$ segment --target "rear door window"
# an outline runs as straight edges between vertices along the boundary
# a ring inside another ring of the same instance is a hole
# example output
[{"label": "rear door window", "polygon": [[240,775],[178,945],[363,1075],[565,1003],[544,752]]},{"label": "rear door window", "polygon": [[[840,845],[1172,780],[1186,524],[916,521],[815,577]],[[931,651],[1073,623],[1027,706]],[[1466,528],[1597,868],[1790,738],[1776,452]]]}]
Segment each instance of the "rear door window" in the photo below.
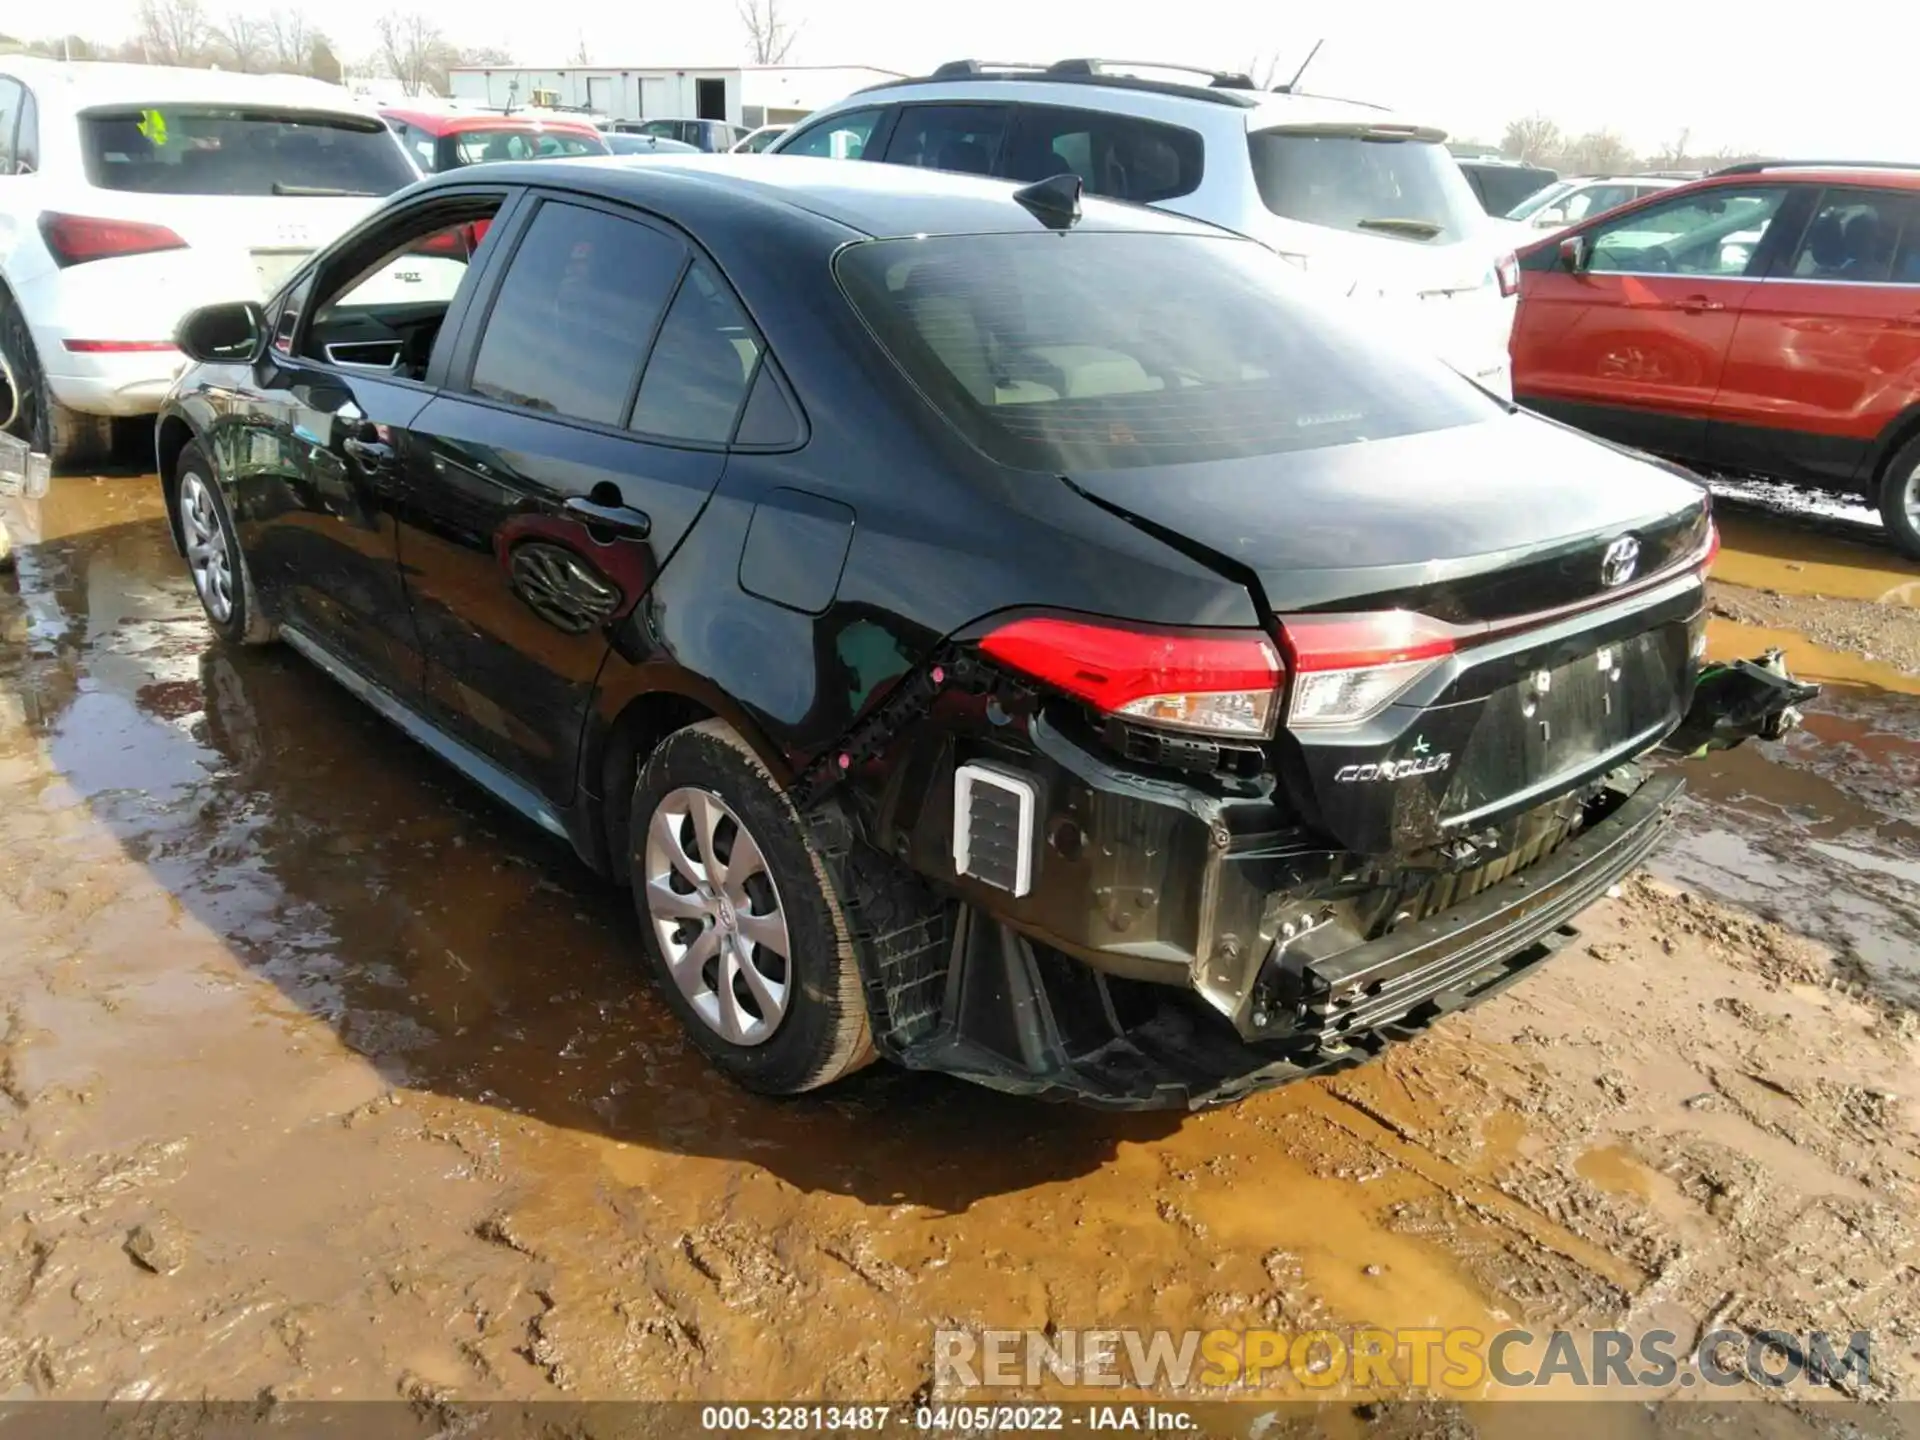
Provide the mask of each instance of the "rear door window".
[{"label": "rear door window", "polygon": [[642,224],[581,206],[550,201],[542,204],[514,254],[486,321],[469,384],[476,394],[537,411],[608,425],[621,425],[649,341],[677,283],[687,253],[679,240]]},{"label": "rear door window", "polygon": [[980,175],[992,174],[1001,149],[1009,113],[1007,106],[952,104],[903,106],[884,158],[892,164]]},{"label": "rear door window", "polygon": [[24,91],[19,82],[0,76],[0,177],[18,174],[15,144],[15,137]]},{"label": "rear door window", "polygon": [[775,153],[843,159],[864,159],[867,144],[885,112],[879,108],[843,112],[809,127],[781,146]]},{"label": "rear door window", "polygon": [[1830,190],[1825,193],[1786,272],[1794,278],[1821,279],[1859,283],[1920,283],[1920,200],[1900,192]]},{"label": "rear door window", "polygon": [[465,130],[446,138],[452,152],[450,163],[444,168],[453,168],[482,163],[605,154],[608,148],[595,137],[563,132],[538,132],[513,128]]},{"label": "rear door window", "polygon": [[731,290],[706,261],[698,261],[688,270],[646,364],[630,428],[654,436],[710,444],[727,443],[761,355],[761,341]]},{"label": "rear door window", "polygon": [[20,116],[18,123],[14,156],[14,173],[23,174],[37,172],[40,166],[38,135],[37,106],[33,92],[23,87]]},{"label": "rear door window", "polygon": [[1090,194],[1145,204],[1171,199],[1197,190],[1203,173],[1204,144],[1197,133],[1175,126],[1112,113],[1043,106],[1021,106],[1017,112],[1003,173],[1014,180],[1037,181],[1064,173],[1077,174]]},{"label": "rear door window", "polygon": [[412,156],[424,172],[432,173],[437,169],[436,158],[436,138],[423,129],[410,123],[403,123],[397,131]]},{"label": "rear door window", "polygon": [[1297,222],[1415,242],[1458,241],[1475,233],[1483,213],[1459,166],[1435,132],[1341,125],[1285,127],[1250,133],[1249,144],[1254,176],[1263,201],[1272,213]]},{"label": "rear door window", "polygon": [[385,196],[416,179],[391,131],[376,117],[333,116],[258,108],[243,109],[169,105],[94,110],[81,115],[80,127],[87,177],[98,188],[146,193],[235,196]]}]

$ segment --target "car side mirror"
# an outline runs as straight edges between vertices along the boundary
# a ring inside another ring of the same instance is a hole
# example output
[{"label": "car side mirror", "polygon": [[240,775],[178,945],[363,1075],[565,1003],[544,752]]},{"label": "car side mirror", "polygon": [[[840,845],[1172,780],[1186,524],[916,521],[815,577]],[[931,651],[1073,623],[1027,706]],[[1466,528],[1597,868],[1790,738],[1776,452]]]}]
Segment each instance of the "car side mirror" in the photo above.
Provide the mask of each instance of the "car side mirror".
[{"label": "car side mirror", "polygon": [[174,338],[176,346],[190,359],[197,362],[251,362],[259,356],[266,341],[266,323],[263,308],[255,301],[237,301],[203,306],[188,313],[177,327]]},{"label": "car side mirror", "polygon": [[1537,228],[1557,228],[1567,223],[1568,216],[1565,206],[1553,206],[1535,216],[1534,223]]},{"label": "car side mirror", "polygon": [[1583,234],[1563,238],[1558,244],[1558,262],[1560,267],[1569,273],[1576,274],[1585,273],[1591,259],[1589,242]]}]

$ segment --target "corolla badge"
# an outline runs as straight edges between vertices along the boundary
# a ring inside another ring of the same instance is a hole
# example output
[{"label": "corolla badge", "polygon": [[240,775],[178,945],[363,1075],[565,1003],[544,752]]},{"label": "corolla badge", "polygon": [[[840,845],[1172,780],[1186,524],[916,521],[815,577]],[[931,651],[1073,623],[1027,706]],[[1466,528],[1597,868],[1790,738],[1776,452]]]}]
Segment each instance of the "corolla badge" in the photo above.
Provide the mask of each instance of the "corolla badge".
[{"label": "corolla badge", "polygon": [[1398,780],[1437,773],[1451,768],[1452,752],[1433,753],[1422,735],[1411,748],[1411,758],[1343,766],[1334,775],[1335,783],[1363,783]]},{"label": "corolla badge", "polygon": [[1613,541],[1603,553],[1600,569],[1600,576],[1603,586],[1612,589],[1628,582],[1636,572],[1640,550],[1639,542],[1633,535],[1625,535]]}]

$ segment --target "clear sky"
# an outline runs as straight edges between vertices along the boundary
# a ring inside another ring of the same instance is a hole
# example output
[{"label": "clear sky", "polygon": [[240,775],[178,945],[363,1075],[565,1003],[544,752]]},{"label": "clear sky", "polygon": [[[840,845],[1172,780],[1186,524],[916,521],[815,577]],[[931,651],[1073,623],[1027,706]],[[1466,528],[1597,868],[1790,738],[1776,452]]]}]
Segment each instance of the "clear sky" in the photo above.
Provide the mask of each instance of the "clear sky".
[{"label": "clear sky", "polygon": [[[1380,101],[1444,126],[1458,137],[1497,140],[1507,118],[1538,108],[1574,132],[1610,125],[1641,150],[1656,150],[1686,128],[1695,152],[1734,148],[1803,156],[1920,159],[1920,111],[1913,65],[1920,48],[1920,0],[1845,0],[1825,4],[1668,0],[1663,4],[1487,3],[1483,0],[1381,0],[1335,5],[1312,0],[893,0],[780,0],[801,26],[790,63],[869,64],[913,72],[952,58],[1041,59],[1088,55],[1239,67],[1260,54],[1278,54],[1289,72],[1320,35],[1327,39],[1304,88]],[[500,46],[528,65],[559,64],[584,40],[596,63],[633,66],[728,65],[744,59],[743,31],[731,0],[645,0],[615,5],[596,0],[464,0],[452,6],[426,5],[457,43]],[[380,0],[305,0],[348,61],[373,53],[373,18],[391,5]],[[132,32],[137,0],[66,0],[57,10],[81,33],[119,37]],[[0,0],[0,30],[36,33],[39,11],[27,0]],[[202,0],[217,15],[225,0]]]}]

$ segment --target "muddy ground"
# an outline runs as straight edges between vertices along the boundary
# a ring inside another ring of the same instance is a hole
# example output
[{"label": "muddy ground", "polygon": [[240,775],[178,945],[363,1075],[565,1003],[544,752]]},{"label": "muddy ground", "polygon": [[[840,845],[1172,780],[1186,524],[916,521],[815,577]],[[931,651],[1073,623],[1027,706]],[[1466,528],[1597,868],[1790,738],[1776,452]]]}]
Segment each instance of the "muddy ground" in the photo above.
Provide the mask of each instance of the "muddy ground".
[{"label": "muddy ground", "polygon": [[1115,1116],[1038,1105],[883,1068],[798,1104],[756,1100],[715,1080],[641,982],[626,904],[293,656],[211,645],[146,478],[59,481],[16,581],[0,582],[0,1397],[908,1397],[927,1394],[934,1327],[1428,1325],[1871,1330],[1874,1397],[1920,1395],[1920,1121],[1915,1068],[1920,1000],[1920,572],[1851,527],[1746,509],[1729,515],[1712,642],[1722,654],[1788,642],[1799,669],[1835,681],[1797,736],[1700,764],[1679,832],[1650,870],[1587,916],[1584,937],[1528,982],[1368,1066],[1198,1116]]}]

